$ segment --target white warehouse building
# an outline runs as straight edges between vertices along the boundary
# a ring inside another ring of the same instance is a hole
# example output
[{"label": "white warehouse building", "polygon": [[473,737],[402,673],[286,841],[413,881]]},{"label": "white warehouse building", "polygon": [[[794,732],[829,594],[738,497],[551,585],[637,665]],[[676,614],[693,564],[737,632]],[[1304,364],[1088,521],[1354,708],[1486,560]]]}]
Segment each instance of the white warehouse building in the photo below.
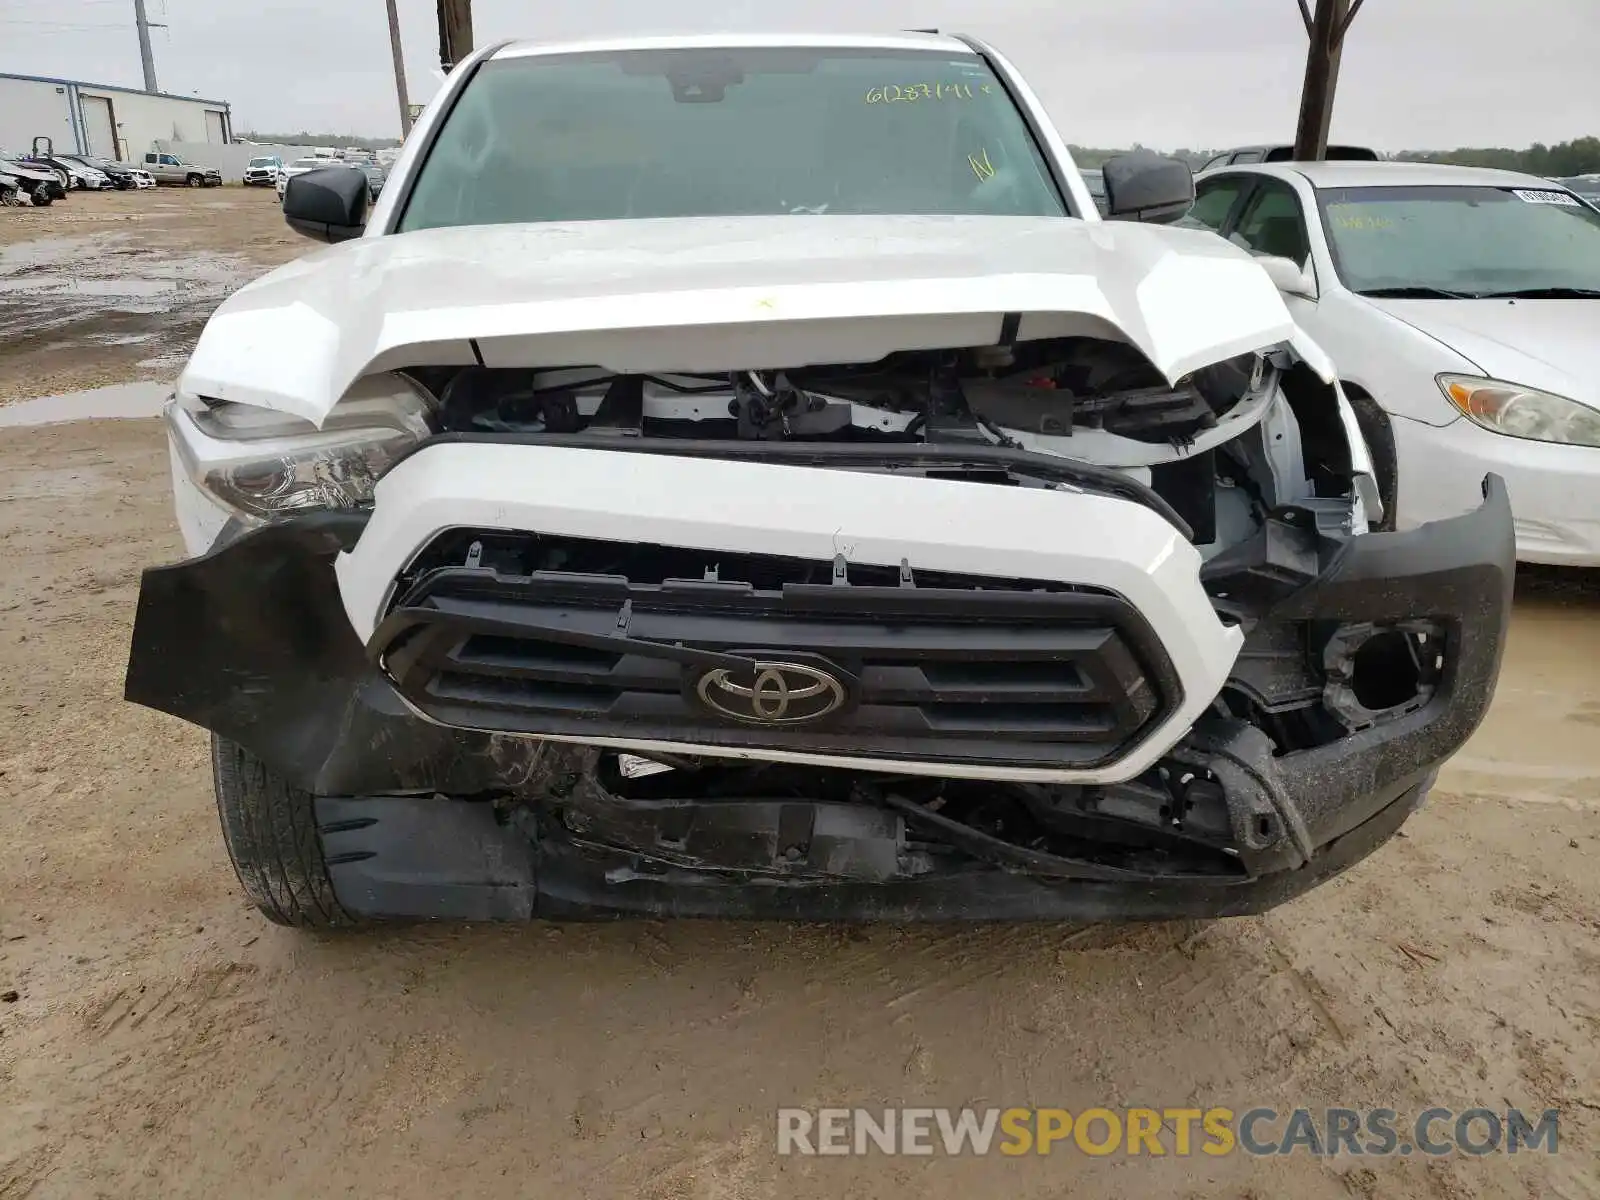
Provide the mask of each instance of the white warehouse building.
[{"label": "white warehouse building", "polygon": [[19,154],[30,152],[35,137],[48,136],[56,153],[92,155],[135,162],[162,142],[228,144],[232,139],[230,108],[225,102],[64,79],[0,73],[0,149]]}]

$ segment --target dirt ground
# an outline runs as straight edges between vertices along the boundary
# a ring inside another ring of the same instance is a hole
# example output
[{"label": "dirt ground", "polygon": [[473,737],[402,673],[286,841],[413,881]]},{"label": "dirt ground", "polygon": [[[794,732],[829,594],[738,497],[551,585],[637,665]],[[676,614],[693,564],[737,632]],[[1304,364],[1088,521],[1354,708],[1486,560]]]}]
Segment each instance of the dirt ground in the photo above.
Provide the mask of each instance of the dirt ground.
[{"label": "dirt ground", "polygon": [[[0,1197],[627,1196],[652,1200],[1005,1195],[1009,1197],[1576,1197],[1600,1195],[1600,671],[1600,580],[1545,572],[1521,579],[1511,640],[1492,715],[1403,835],[1341,879],[1260,919],[1137,927],[854,928],[706,923],[410,928],[316,937],[271,927],[242,901],[219,838],[202,733],[119,699],[140,568],[179,556],[158,423],[125,419],[0,432]],[[1560,1109],[1561,1153],[1430,1160],[1203,1157],[782,1158],[774,1150],[777,1106],[1210,1106]],[[265,264],[309,247],[280,233],[271,197],[237,192],[72,198],[69,213],[139,214],[119,233],[45,214],[0,212],[0,241],[81,235],[159,266],[188,247]],[[93,344],[87,315],[50,336],[0,342],[0,376],[11,388],[52,362],[52,379],[129,378],[141,349]],[[195,326],[186,318],[157,337],[174,354]],[[0,324],[20,321],[14,298],[0,289]]]},{"label": "dirt ground", "polygon": [[314,247],[284,226],[272,189],[231,187],[190,192],[183,189],[97,193],[76,192],[48,208],[0,209],[0,404],[26,397],[75,391],[135,380],[173,378],[210,313],[227,293],[256,275]]}]

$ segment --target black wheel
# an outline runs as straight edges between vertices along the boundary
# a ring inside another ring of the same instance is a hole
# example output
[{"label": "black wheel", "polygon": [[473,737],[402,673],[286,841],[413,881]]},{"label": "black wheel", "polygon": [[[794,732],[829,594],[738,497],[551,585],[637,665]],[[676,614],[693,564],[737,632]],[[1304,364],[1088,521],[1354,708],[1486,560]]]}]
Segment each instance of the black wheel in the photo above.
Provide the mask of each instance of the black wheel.
[{"label": "black wheel", "polygon": [[305,928],[323,928],[352,925],[357,920],[343,908],[334,895],[317,832],[313,796],[288,784],[248,751],[234,742],[213,735],[212,746],[215,791],[225,844],[245,894],[267,918],[281,925]]},{"label": "black wheel", "polygon": [[48,207],[53,203],[53,195],[47,186],[41,184],[31,194],[33,206]]}]

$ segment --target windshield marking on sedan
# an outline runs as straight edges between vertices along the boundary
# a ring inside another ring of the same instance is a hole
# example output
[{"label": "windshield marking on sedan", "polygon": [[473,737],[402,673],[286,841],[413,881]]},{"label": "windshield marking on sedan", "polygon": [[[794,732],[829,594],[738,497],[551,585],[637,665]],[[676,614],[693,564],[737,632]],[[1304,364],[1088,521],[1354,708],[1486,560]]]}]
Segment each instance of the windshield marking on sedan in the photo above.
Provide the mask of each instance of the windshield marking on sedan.
[{"label": "windshield marking on sedan", "polygon": [[1576,198],[1564,192],[1543,190],[1513,189],[1513,194],[1524,202],[1536,204],[1552,204],[1573,207],[1578,207],[1579,203]]},{"label": "windshield marking on sedan", "polygon": [[1367,214],[1346,214],[1335,211],[1339,206],[1330,206],[1330,212],[1336,225],[1341,229],[1356,230],[1385,230],[1394,228],[1394,222],[1391,218]]},{"label": "windshield marking on sedan", "polygon": [[927,99],[975,99],[979,95],[992,95],[993,89],[991,84],[980,84],[975,88],[972,84],[939,82],[931,84],[923,82],[909,85],[888,85],[868,89],[864,99],[867,104],[889,103]]}]

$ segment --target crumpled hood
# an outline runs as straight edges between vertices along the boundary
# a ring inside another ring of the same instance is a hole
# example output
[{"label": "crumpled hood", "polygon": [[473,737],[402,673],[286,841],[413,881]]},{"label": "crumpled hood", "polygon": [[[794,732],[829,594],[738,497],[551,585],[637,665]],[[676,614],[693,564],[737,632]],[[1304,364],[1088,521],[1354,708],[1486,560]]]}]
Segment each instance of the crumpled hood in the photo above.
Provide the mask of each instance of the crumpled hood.
[{"label": "crumpled hood", "polygon": [[1558,394],[1600,409],[1600,301],[1589,299],[1555,300],[1417,300],[1367,299],[1368,303],[1442,342],[1478,367],[1485,375]]},{"label": "crumpled hood", "polygon": [[1169,380],[1231,355],[1290,340],[1326,376],[1326,358],[1298,333],[1275,287],[1246,253],[1208,232],[1058,218],[777,216],[465,227],[352,240],[282,266],[232,295],[210,319],[178,385],[187,393],[270,407],[320,423],[352,382],[369,372],[416,365],[599,366],[616,372],[777,368],[820,362],[874,361],[893,351],[997,343],[1006,314],[1020,314],[1019,339],[1077,334],[1121,338],[1138,347]]}]

